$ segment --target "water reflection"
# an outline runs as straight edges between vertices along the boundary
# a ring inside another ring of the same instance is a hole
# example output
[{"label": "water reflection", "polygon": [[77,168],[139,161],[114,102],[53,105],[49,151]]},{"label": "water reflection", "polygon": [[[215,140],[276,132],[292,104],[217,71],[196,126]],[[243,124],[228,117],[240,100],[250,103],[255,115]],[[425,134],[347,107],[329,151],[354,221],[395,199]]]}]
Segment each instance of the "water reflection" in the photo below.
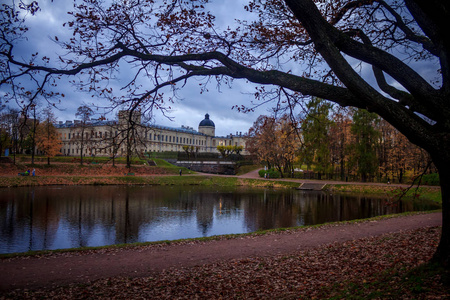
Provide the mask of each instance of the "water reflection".
[{"label": "water reflection", "polygon": [[53,249],[175,239],[248,232],[265,229],[317,224],[328,222],[370,217],[378,215],[415,210],[436,209],[432,204],[403,202],[395,206],[385,206],[382,199],[327,194],[319,192],[305,192],[294,190],[269,190],[237,188],[172,187],[74,186],[76,187],[48,187],[0,189],[0,253],[23,252],[30,250]]}]

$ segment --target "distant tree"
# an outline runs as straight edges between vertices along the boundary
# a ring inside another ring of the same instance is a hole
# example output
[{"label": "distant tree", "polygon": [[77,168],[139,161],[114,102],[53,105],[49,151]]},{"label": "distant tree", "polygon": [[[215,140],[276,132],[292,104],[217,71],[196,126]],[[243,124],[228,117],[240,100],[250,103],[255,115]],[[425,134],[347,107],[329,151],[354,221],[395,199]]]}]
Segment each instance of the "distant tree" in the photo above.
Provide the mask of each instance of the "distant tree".
[{"label": "distant tree", "polygon": [[223,158],[225,158],[234,153],[238,155],[239,155],[242,150],[243,150],[243,146],[229,145],[218,145],[216,148],[220,153]]},{"label": "distant tree", "polygon": [[409,172],[412,177],[422,174],[427,167],[431,166],[431,159],[426,152],[410,142],[400,132],[387,122],[381,119],[376,129],[380,132],[378,149],[379,171],[382,177],[390,181],[403,182],[406,172]]},{"label": "distant tree", "polygon": [[351,153],[352,155],[351,160],[361,178],[364,183],[371,177],[375,176],[378,169],[378,163],[376,150],[377,148],[377,142],[379,137],[379,133],[376,129],[379,119],[377,115],[362,109],[356,109],[353,114],[353,122],[351,126],[351,131],[354,136],[354,140],[351,146]]},{"label": "distant tree", "polygon": [[61,153],[60,151],[62,142],[61,141],[55,127],[53,125],[56,119],[53,113],[49,107],[43,110],[44,117],[43,121],[38,128],[36,134],[36,144],[39,150],[43,152],[47,158],[47,164],[50,165],[50,158],[51,158]]},{"label": "distant tree", "polygon": [[92,140],[91,135],[88,129],[90,128],[89,122],[91,118],[94,114],[94,111],[90,107],[86,105],[81,105],[83,106],[78,107],[77,111],[75,115],[79,120],[80,118],[80,123],[76,124],[74,128],[77,132],[73,132],[74,137],[73,138],[73,142],[79,145],[80,153],[80,164],[83,165],[83,158],[85,154],[84,151],[87,145],[91,144]]},{"label": "distant tree", "polygon": [[182,148],[185,152],[189,160],[193,157],[195,152],[194,153],[195,149],[194,146],[190,145],[183,145]]},{"label": "distant tree", "polygon": [[2,126],[0,126],[0,155],[8,148],[12,145],[11,138],[11,137],[7,129]]},{"label": "distant tree", "polygon": [[237,154],[238,155],[240,155],[241,151],[242,152],[244,148],[243,146],[233,146],[233,152]]},{"label": "distant tree", "polygon": [[338,171],[341,180],[345,180],[346,176],[346,172],[348,167],[348,158],[347,147],[351,137],[350,127],[352,121],[347,109],[340,107],[335,107],[331,118],[332,122],[329,132],[330,146],[331,157],[332,163]]},{"label": "distant tree", "polygon": [[17,109],[7,108],[1,112],[0,117],[0,155],[7,148],[12,147],[11,151],[14,156],[14,163],[15,161],[15,154],[17,150],[18,125],[19,116],[19,112]]},{"label": "distant tree", "polygon": [[247,149],[251,154],[255,155],[258,160],[267,163],[269,170],[275,163],[275,159],[276,151],[275,146],[276,142],[276,122],[275,118],[267,116],[259,116],[252,126],[249,130],[249,136],[247,142]]},{"label": "distant tree", "polygon": [[286,113],[278,120],[277,125],[277,137],[276,141],[278,162],[278,170],[280,171],[280,175],[287,174],[290,178],[294,171],[294,163],[298,161],[299,152],[300,146],[300,134],[297,122],[293,121]]},{"label": "distant tree", "polygon": [[143,155],[141,150],[145,145],[145,136],[146,128],[144,127],[141,119],[142,115],[139,110],[129,109],[131,110],[125,110],[119,111],[119,121],[116,127],[118,132],[118,137],[116,140],[118,147],[124,146],[125,150],[126,160],[126,165],[129,169],[131,166],[131,162],[133,155],[139,156]]},{"label": "distant tree", "polygon": [[329,133],[332,122],[329,117],[331,107],[330,103],[322,99],[314,97],[307,103],[307,115],[303,121],[301,127],[302,136],[304,145],[302,152],[303,160],[307,165],[309,169],[312,165],[315,172],[317,172],[320,180],[322,175],[323,174],[329,174],[332,170]]},{"label": "distant tree", "polygon": [[28,133],[27,140],[29,141],[25,143],[28,144],[28,150],[30,151],[31,155],[31,164],[34,164],[36,148],[36,139],[37,129],[39,125],[39,121],[37,117],[36,107],[36,103],[31,103],[27,108],[27,109],[30,113],[25,112],[24,114],[25,118],[24,127],[27,129]]},{"label": "distant tree", "polygon": [[296,123],[292,122],[287,115],[283,115],[280,119],[276,119],[273,117],[263,116],[259,116],[252,126],[249,130],[249,137],[247,140],[247,150],[261,161],[267,163],[269,170],[273,167],[279,171],[282,177],[286,173],[291,174],[293,169],[293,164],[296,159],[299,146],[299,137]]}]

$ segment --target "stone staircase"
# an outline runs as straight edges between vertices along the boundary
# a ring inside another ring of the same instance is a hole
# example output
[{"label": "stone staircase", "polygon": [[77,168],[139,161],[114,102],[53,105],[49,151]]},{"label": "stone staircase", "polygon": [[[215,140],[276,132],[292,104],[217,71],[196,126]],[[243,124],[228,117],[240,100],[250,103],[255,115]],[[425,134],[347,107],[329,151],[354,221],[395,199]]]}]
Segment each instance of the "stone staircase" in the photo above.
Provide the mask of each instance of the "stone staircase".
[{"label": "stone staircase", "polygon": [[324,188],[326,184],[320,183],[303,183],[296,189],[301,190],[307,190],[316,191],[320,191]]},{"label": "stone staircase", "polygon": [[155,160],[149,159],[148,158],[147,162],[149,166],[157,166],[157,164],[153,161]]}]

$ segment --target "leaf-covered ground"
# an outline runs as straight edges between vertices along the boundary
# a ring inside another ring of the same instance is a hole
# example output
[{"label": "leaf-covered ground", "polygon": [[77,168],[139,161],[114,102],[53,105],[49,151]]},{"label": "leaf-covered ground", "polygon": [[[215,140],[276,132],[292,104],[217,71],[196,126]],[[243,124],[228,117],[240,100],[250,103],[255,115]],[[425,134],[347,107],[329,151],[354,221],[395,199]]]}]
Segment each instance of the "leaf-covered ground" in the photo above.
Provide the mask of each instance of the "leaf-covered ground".
[{"label": "leaf-covered ground", "polygon": [[271,298],[292,299],[354,298],[396,299],[450,299],[450,286],[448,282],[448,272],[428,263],[436,248],[440,234],[440,228],[424,228],[417,230],[383,235],[378,237],[361,239],[350,242],[329,245],[281,256],[261,257],[252,257],[190,268],[165,270],[150,277],[138,278],[109,278],[87,284],[62,287],[50,290],[18,290],[3,296],[2,299],[37,299],[42,298],[65,299],[263,299]]}]

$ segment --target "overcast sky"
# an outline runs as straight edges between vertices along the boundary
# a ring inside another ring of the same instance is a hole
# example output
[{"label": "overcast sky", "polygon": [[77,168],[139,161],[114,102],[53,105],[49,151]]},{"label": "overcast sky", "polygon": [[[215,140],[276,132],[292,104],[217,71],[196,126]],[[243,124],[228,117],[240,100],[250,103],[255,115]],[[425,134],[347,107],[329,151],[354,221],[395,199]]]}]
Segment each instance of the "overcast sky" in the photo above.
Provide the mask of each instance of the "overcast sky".
[{"label": "overcast sky", "polygon": [[[246,133],[260,114],[269,114],[270,106],[260,107],[256,112],[244,114],[232,109],[233,105],[249,104],[254,98],[252,94],[255,86],[243,80],[235,81],[231,88],[221,85],[220,92],[214,82],[208,85],[208,92],[200,93],[198,82],[195,78],[189,81],[186,86],[177,92],[178,99],[171,107],[170,120],[159,113],[155,114],[154,124],[176,127],[183,125],[192,127],[197,130],[199,122],[204,119],[207,112],[216,125],[216,135],[222,136],[238,132]],[[60,41],[70,39],[70,31],[61,25],[71,18],[66,14],[73,6],[73,0],[58,0],[54,1],[42,0],[38,2],[42,10],[34,16],[28,16],[27,23],[30,29],[27,41],[18,52],[23,52],[26,58],[32,53],[37,52],[41,55],[45,54],[49,56],[58,55],[64,52],[51,39],[57,35]],[[93,102],[91,95],[81,92],[77,92],[75,87],[71,85],[66,78],[58,83],[58,89],[65,94],[62,104],[58,106],[59,110],[53,110],[59,121],[74,120],[76,109],[83,103],[89,104]],[[215,1],[211,7],[216,15],[217,25],[221,27],[226,26],[236,18],[240,19],[244,4],[249,2],[244,0],[229,0],[225,1]],[[124,83],[111,81],[111,85],[119,85]],[[107,119],[115,119],[110,114]],[[235,3],[230,6],[231,2]]]},{"label": "overcast sky", "polygon": [[[238,132],[246,133],[260,114],[270,114],[270,105],[262,106],[252,113],[243,114],[231,109],[234,105],[249,104],[254,99],[253,94],[255,86],[243,80],[235,80],[230,88],[224,85],[218,90],[213,81],[208,87],[209,92],[200,93],[200,89],[198,85],[198,81],[195,77],[189,81],[183,89],[179,90],[177,94],[181,98],[174,103],[170,115],[171,121],[160,114],[156,113],[154,123],[171,127],[190,126],[197,130],[199,123],[204,117],[207,112],[216,125],[216,135],[222,136]],[[57,55],[63,52],[51,39],[56,35],[61,40],[68,40],[71,32],[61,25],[71,18],[66,13],[72,9],[75,0],[42,0],[38,2],[42,9],[36,16],[28,16],[28,24],[31,30],[28,34],[28,41],[18,49],[24,53],[24,58],[36,51],[41,55]],[[69,83],[66,77],[58,83],[58,87],[65,95],[62,104],[57,107],[61,109],[54,111],[59,121],[74,120],[76,109],[84,103],[89,104],[94,101],[88,93],[75,92],[76,88]],[[220,30],[233,23],[235,19],[249,18],[243,7],[249,0],[222,0],[212,2],[209,7],[216,17],[216,24]],[[436,67],[426,62],[421,73],[429,72],[428,79],[436,76]],[[110,85],[119,87],[124,82],[115,82],[111,80]],[[107,119],[115,119],[110,114]],[[367,73],[371,73],[370,69],[366,68]]]}]

